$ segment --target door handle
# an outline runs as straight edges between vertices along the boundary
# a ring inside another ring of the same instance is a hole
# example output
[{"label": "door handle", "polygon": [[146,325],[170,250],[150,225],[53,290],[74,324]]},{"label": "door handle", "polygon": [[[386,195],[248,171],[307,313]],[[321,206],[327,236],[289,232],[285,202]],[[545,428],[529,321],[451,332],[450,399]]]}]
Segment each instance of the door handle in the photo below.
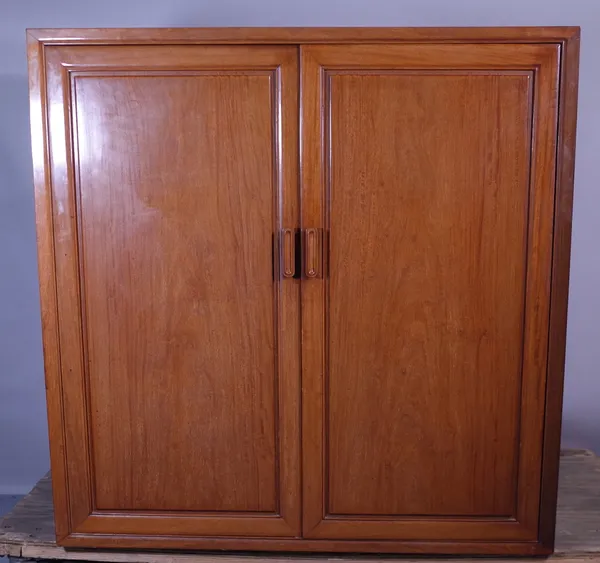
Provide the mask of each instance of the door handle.
[{"label": "door handle", "polygon": [[301,233],[299,229],[282,229],[280,238],[281,258],[281,274],[284,279],[288,278],[301,279],[302,264],[301,266]]},{"label": "door handle", "polygon": [[280,274],[284,279],[302,279],[312,279],[321,277],[322,261],[322,250],[321,230],[316,228],[308,228],[302,231],[298,229],[281,229],[279,238]]},{"label": "door handle", "polygon": [[309,279],[319,278],[320,274],[322,257],[321,256],[321,251],[320,230],[316,228],[306,228],[304,234],[304,246],[305,250],[304,257],[304,269],[305,277]]},{"label": "door handle", "polygon": [[284,278],[293,278],[296,272],[295,269],[296,263],[295,255],[296,251],[295,234],[295,229],[282,229],[282,273]]}]

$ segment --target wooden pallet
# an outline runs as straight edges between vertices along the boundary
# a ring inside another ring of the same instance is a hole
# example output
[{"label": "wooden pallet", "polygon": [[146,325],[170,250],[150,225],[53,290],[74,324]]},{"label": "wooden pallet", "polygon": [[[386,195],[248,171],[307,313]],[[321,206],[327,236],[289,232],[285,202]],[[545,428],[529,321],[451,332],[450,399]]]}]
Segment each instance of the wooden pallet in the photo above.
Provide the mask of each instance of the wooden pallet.
[{"label": "wooden pallet", "polygon": [[[142,552],[107,550],[66,550],[56,545],[55,538],[50,476],[46,475],[14,508],[0,523],[0,556],[6,555],[13,559],[99,561],[113,563],[251,563],[255,561],[266,561],[272,563],[314,562],[322,560],[351,561],[355,563],[380,562],[395,558],[378,556],[298,555],[236,553],[192,553]],[[561,563],[572,561],[591,563],[600,563],[600,458],[589,452],[570,450],[561,457],[556,549],[553,559],[562,559]],[[421,563],[438,561],[442,559],[412,559],[402,558],[403,563]],[[484,563],[492,563],[500,560],[486,558]],[[512,558],[513,563],[523,560]]]}]

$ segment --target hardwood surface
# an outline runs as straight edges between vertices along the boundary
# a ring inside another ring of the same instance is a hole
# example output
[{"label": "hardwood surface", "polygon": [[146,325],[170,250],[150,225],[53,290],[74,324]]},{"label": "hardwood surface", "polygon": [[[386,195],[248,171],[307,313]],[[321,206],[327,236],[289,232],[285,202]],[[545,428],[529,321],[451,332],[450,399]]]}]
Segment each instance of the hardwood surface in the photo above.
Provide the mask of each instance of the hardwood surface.
[{"label": "hardwood surface", "polygon": [[[84,77],[75,79],[73,95],[79,158],[77,191],[80,199],[81,275],[84,285],[91,431],[96,510],[163,510],[276,512],[276,367],[275,360],[278,296],[273,296],[271,237],[279,218],[273,218],[274,200],[271,160],[255,158],[255,154],[270,155],[273,140],[269,74],[233,76],[219,75],[184,76]],[[179,485],[167,492],[167,475]]]},{"label": "hardwood surface", "polygon": [[428,43],[448,42],[499,43],[505,42],[526,43],[561,42],[579,36],[580,28],[573,26],[542,27],[422,27],[404,28],[382,27],[323,27],[319,28],[297,27],[272,28],[250,27],[198,28],[123,28],[101,29],[96,28],[66,29],[30,29],[26,32],[35,41],[64,44],[161,44],[220,43],[262,44],[355,43],[421,42]]},{"label": "hardwood surface", "polygon": [[580,40],[578,34],[562,46],[561,76],[560,87],[561,109],[558,126],[557,179],[555,197],[552,280],[548,358],[548,370],[546,392],[546,403],[541,500],[540,505],[540,537],[545,544],[550,545],[554,542],[558,479],[558,461],[561,432],[563,388],[565,360],[568,292],[574,179],[578,84],[578,67]]},{"label": "hardwood surface", "polygon": [[531,75],[416,75],[397,73],[387,75],[343,74],[329,76],[330,117],[329,214],[328,355],[327,396],[328,444],[327,449],[328,499],[327,514],[509,516],[514,514],[518,422],[526,249],[532,79]]},{"label": "hardwood surface", "polygon": [[443,540],[535,540],[537,533],[542,428],[544,419],[545,351],[550,278],[557,104],[558,50],[552,45],[495,45],[467,46],[388,45],[382,46],[302,46],[303,190],[303,225],[323,228],[327,234],[326,279],[305,282],[302,294],[303,331],[304,535],[313,538]]},{"label": "hardwood surface", "polygon": [[52,129],[50,155],[60,345],[63,412],[51,412],[53,436],[64,431],[66,475],[55,487],[64,487],[70,510],[63,514],[71,531],[105,533],[119,529],[123,533],[221,535],[295,535],[299,529],[299,420],[298,282],[281,283],[274,237],[284,222],[297,223],[297,64],[295,47],[196,47],[169,48],[91,47],[52,47],[46,54],[47,95]]},{"label": "hardwood surface", "polygon": [[[250,561],[269,561],[273,563],[282,563],[286,561],[296,561],[304,563],[311,561],[328,560],[331,556],[284,555],[285,557],[263,554],[191,554],[157,553],[110,550],[66,550],[55,545],[51,477],[46,476],[36,486],[0,523],[0,555],[31,558],[70,560],[104,561],[116,563],[187,563],[217,561],[224,563]],[[556,537],[556,550],[553,559],[559,559],[566,563],[572,560],[600,561],[600,459],[589,452],[579,451],[566,451],[561,458]],[[353,555],[344,557],[336,555],[335,560],[343,561],[370,562],[389,559],[381,556],[373,557]],[[402,558],[406,562],[412,563],[417,560]],[[504,561],[527,561],[512,558]],[[485,562],[492,563],[496,560],[487,558]],[[421,559],[418,561],[436,561],[433,559]]]},{"label": "hardwood surface", "polygon": [[64,537],[69,531],[69,501],[66,487],[59,484],[66,483],[65,442],[63,427],[63,406],[57,302],[57,290],[54,254],[52,193],[50,187],[50,170],[47,91],[44,77],[45,73],[44,64],[45,49],[42,43],[35,41],[29,34],[27,48],[29,75],[30,118],[37,243],[38,266],[42,333],[48,426],[50,442],[50,457],[56,485],[53,490],[54,505],[56,510],[55,528],[57,537]]},{"label": "hardwood surface", "polygon": [[28,31],[33,151],[43,328],[57,536],[68,547],[356,551],[474,554],[548,554],[552,551],[562,391],[572,188],[579,29],[558,28],[286,28],[35,30]]}]

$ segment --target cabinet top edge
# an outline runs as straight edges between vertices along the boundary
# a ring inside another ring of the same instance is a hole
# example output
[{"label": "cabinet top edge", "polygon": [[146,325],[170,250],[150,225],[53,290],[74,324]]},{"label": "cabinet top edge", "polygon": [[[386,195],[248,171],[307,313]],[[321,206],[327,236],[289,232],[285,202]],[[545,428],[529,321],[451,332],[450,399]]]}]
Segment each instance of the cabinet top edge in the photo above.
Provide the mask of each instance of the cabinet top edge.
[{"label": "cabinet top edge", "polygon": [[381,42],[441,43],[464,42],[478,43],[519,42],[531,43],[548,42],[563,42],[580,36],[580,27],[576,26],[560,27],[407,27],[403,28],[389,27],[215,27],[193,28],[112,28],[27,29],[28,40],[46,44],[71,44],[94,45],[127,44],[192,44],[213,43],[236,44],[289,44],[312,43],[358,43]]}]

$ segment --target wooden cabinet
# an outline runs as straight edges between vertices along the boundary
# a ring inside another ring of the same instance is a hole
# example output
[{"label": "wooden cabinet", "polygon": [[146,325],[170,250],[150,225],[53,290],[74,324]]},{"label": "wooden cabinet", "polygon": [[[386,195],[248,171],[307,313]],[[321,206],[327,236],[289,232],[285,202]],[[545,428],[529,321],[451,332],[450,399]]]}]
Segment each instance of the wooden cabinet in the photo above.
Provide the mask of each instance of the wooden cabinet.
[{"label": "wooden cabinet", "polygon": [[291,29],[37,30],[29,32],[32,128],[44,342],[57,538],[65,547],[89,547],[396,552],[400,553],[543,554],[553,549],[569,255],[578,53],[577,28],[419,29]]}]

